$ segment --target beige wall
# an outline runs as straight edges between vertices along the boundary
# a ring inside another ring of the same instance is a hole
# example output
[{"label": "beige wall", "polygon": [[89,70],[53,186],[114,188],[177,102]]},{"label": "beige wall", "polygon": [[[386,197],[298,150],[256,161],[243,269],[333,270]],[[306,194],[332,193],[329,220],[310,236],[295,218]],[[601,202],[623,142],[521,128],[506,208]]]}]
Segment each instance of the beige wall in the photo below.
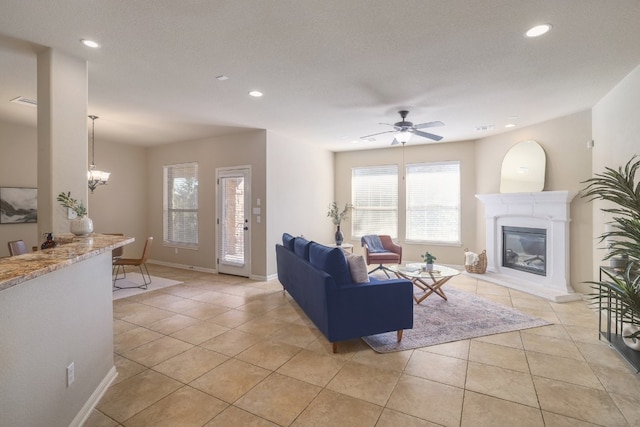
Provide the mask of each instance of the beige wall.
[{"label": "beige wall", "polygon": [[[353,167],[396,164],[402,169],[402,164],[426,162],[451,161],[461,161],[461,245],[428,245],[404,242],[405,230],[405,189],[399,176],[398,202],[399,208],[398,241],[403,247],[403,261],[419,261],[421,255],[427,250],[436,255],[438,263],[461,265],[464,260],[463,249],[467,246],[472,249],[475,243],[475,223],[476,217],[475,190],[476,168],[475,156],[476,149],[473,141],[442,144],[413,145],[409,143],[404,147],[404,159],[402,146],[371,150],[335,153],[336,182],[335,187],[336,200],[341,204],[351,201],[351,171]],[[351,232],[351,221],[342,226],[345,236],[345,241],[355,245],[355,252],[362,253],[359,240],[352,237]]]},{"label": "beige wall", "polygon": [[[587,147],[587,141],[591,140],[591,111],[586,111],[494,136],[478,140],[476,152],[477,176],[477,194],[499,193],[500,185],[500,171],[503,158],[511,146],[520,141],[532,139],[537,141],[545,151],[547,161],[545,191],[563,190],[580,191],[583,187],[582,182],[591,176],[591,161],[593,150]],[[590,205],[578,195],[571,204],[571,223],[570,227],[571,243],[570,275],[573,288],[580,292],[588,292],[589,287],[582,282],[593,280],[591,254],[594,243],[592,235],[592,210]],[[476,245],[479,249],[485,245],[485,229],[484,208],[478,200],[476,204],[478,213],[476,223],[477,228]]]},{"label": "beige wall", "polygon": [[[624,165],[635,155],[640,153],[640,66],[633,71],[606,95],[593,109],[593,136],[594,142],[593,173],[602,173],[605,167],[617,168]],[[600,209],[605,206],[602,202],[597,201],[592,204],[593,214],[593,227],[592,232],[595,237],[600,236],[604,231],[604,224],[607,219]],[[598,278],[598,267],[603,264],[602,260],[604,253],[598,249],[593,251],[593,277]]]},{"label": "beige wall", "polygon": [[[188,142],[183,142],[148,148],[147,169],[148,234],[155,238],[150,258],[167,263],[216,270],[216,214],[215,203],[216,187],[215,183],[216,168],[225,167],[250,165],[252,177],[251,188],[253,202],[259,197],[263,202],[263,209],[267,208],[266,197],[266,132],[260,130]],[[195,250],[187,249],[168,247],[162,246],[163,232],[163,165],[184,163],[198,161],[199,187],[199,248]],[[266,275],[266,226],[268,219],[263,216],[261,223],[257,224],[256,217],[252,215],[251,223],[252,231],[252,269],[251,274],[260,277]]]},{"label": "beige wall", "polygon": [[[120,144],[103,141],[96,137],[96,163],[99,168],[112,172],[108,185],[99,187],[94,194],[89,193],[88,205],[90,218],[94,221],[95,232],[120,232],[136,238],[136,242],[126,246],[125,256],[139,256],[148,232],[147,227],[147,199],[146,148],[124,144]],[[11,123],[0,122],[0,186],[37,188],[37,132],[35,128]],[[6,242],[13,240],[24,240],[28,248],[39,245],[43,241],[37,230],[37,224],[2,224],[0,228],[0,256],[9,256]],[[56,204],[55,208],[64,212],[63,208]]]},{"label": "beige wall", "polygon": [[128,236],[135,237],[135,242],[124,247],[124,257],[140,257],[144,244],[149,233],[148,225],[147,168],[147,148],[104,141],[99,138],[99,127],[101,119],[96,120],[95,160],[97,169],[111,172],[111,176],[107,185],[99,186],[92,195],[89,191],[89,217],[94,221],[94,231],[100,233],[122,233]]},{"label": "beige wall", "polygon": [[268,274],[273,276],[276,272],[275,253],[275,243],[281,243],[282,233],[287,232],[293,235],[302,235],[311,240],[331,244],[333,237],[333,227],[330,220],[326,216],[329,204],[334,200],[333,189],[334,178],[333,153],[309,144],[291,140],[269,132],[267,136],[267,193],[268,201],[267,208],[268,228],[266,252],[267,256]]},{"label": "beige wall", "polygon": [[[0,122],[0,187],[18,187],[37,188],[37,132],[35,128],[20,125],[12,123]],[[38,245],[40,241],[37,224],[0,224],[0,257],[9,256],[7,242],[14,240],[24,240],[28,248]]]}]

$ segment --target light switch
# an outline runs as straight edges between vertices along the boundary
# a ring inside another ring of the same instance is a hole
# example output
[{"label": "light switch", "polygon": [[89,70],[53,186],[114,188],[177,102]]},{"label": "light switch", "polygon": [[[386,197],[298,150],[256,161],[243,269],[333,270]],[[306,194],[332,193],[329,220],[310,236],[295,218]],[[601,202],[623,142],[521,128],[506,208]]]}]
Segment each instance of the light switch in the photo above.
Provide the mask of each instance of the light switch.
[{"label": "light switch", "polygon": [[261,213],[261,208],[257,207],[254,207],[253,210],[253,214],[256,215],[260,215]]}]

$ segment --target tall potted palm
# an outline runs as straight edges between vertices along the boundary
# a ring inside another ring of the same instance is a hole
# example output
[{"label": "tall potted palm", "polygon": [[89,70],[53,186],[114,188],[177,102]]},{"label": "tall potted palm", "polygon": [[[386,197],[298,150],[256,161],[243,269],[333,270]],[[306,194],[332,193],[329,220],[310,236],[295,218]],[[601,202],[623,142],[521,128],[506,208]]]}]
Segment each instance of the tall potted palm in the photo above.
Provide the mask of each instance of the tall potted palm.
[{"label": "tall potted palm", "polygon": [[[624,271],[612,272],[604,269],[607,279],[597,282],[589,282],[596,292],[590,295],[593,300],[626,323],[623,334],[626,344],[633,348],[635,344],[640,350],[640,344],[637,340],[640,336],[640,280],[639,276],[640,260],[640,183],[636,183],[636,174],[640,168],[640,159],[635,156],[624,166],[617,169],[606,167],[605,171],[584,182],[587,184],[582,196],[594,200],[602,200],[610,203],[603,210],[611,215],[611,225],[599,236],[600,242],[608,242],[608,250],[604,259],[616,258],[629,260]],[[609,304],[612,300],[620,304]]]}]

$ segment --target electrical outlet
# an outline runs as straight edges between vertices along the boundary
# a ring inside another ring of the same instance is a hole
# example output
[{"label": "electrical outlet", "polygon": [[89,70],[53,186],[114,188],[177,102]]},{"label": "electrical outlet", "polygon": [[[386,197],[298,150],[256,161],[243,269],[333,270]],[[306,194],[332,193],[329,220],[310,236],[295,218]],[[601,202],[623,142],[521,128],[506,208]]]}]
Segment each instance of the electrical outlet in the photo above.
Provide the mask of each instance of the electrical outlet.
[{"label": "electrical outlet", "polygon": [[74,362],[72,362],[67,368],[67,387],[71,386],[71,385],[75,380],[75,369]]}]

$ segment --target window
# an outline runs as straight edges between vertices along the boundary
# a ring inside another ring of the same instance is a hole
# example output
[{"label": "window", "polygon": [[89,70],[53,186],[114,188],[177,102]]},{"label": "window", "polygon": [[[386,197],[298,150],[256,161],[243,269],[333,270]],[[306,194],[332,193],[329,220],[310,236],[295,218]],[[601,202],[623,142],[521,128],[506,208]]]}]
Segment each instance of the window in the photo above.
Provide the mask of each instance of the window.
[{"label": "window", "polygon": [[175,246],[191,248],[198,248],[198,164],[194,162],[174,165],[167,165],[163,167],[164,176],[163,217],[164,226],[163,239],[163,244],[170,246]]},{"label": "window", "polygon": [[398,218],[398,169],[397,165],[380,166],[352,168],[352,202],[354,206],[352,218],[352,236],[359,237],[370,234],[380,234],[389,235],[393,238],[397,238]]},{"label": "window", "polygon": [[443,162],[434,163],[410,164],[406,166],[406,240],[411,241],[446,243],[460,243],[460,162]]}]

